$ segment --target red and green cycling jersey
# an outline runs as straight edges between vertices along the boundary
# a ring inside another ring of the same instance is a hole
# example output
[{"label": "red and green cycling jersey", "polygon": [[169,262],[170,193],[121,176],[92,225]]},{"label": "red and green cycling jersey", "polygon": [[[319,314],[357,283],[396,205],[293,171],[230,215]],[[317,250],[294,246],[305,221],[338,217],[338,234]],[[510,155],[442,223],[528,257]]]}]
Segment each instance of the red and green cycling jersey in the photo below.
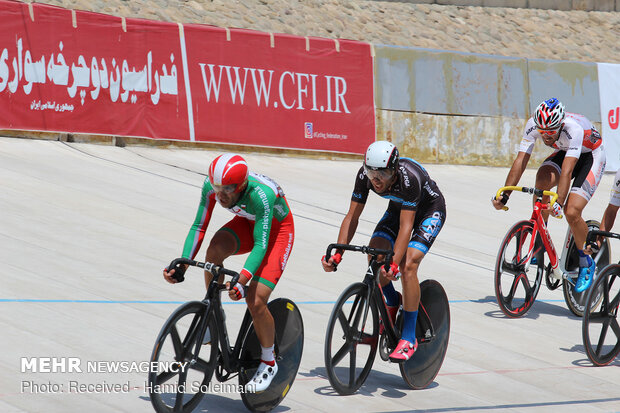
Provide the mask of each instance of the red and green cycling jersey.
[{"label": "red and green cycling jersey", "polygon": [[[281,187],[274,181],[266,176],[250,172],[248,179],[248,184],[237,203],[232,207],[227,209],[235,215],[255,222],[253,232],[254,245],[244,265],[244,269],[254,275],[264,258],[268,248],[270,231],[274,221],[281,222],[289,215],[290,211]],[[193,224],[185,241],[182,256],[193,260],[199,250],[212,215],[213,208],[217,202],[217,196],[207,176],[204,182],[199,207]]]}]

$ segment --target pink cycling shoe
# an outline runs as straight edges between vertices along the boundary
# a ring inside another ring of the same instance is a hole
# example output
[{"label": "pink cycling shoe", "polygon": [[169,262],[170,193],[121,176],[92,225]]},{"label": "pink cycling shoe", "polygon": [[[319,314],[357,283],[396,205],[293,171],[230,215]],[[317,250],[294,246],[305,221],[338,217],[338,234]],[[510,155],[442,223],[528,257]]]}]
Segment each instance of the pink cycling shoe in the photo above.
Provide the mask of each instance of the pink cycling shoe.
[{"label": "pink cycling shoe", "polygon": [[404,362],[410,359],[416,351],[418,346],[417,339],[416,339],[414,344],[406,340],[401,339],[393,352],[389,356],[390,361],[398,363]]}]

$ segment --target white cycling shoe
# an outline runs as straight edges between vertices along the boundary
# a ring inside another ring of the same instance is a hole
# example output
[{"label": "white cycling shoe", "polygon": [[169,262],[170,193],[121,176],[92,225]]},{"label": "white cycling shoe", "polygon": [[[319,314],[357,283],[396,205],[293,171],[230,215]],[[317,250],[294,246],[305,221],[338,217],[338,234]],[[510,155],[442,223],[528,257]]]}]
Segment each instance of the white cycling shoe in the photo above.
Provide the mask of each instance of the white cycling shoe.
[{"label": "white cycling shoe", "polygon": [[251,393],[261,392],[267,389],[271,383],[276,374],[278,370],[277,363],[270,367],[267,363],[261,362],[256,372],[251,380],[246,384],[245,389],[246,392]]}]

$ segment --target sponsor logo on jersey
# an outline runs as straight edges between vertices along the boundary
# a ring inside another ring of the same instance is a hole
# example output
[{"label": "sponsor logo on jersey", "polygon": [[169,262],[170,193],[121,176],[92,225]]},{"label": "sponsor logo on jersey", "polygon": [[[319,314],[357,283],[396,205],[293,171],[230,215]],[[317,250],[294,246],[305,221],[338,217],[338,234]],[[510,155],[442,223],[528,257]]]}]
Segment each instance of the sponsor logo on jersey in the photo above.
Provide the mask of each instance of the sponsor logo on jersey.
[{"label": "sponsor logo on jersey", "polygon": [[424,232],[423,237],[428,241],[430,241],[436,237],[440,230],[442,226],[442,213],[438,212],[434,212],[432,216],[426,219],[422,222],[421,226]]},{"label": "sponsor logo on jersey", "polygon": [[439,194],[433,191],[430,187],[429,183],[427,181],[424,185],[424,189],[432,196],[434,197],[438,197],[439,195]]},{"label": "sponsor logo on jersey", "polygon": [[402,166],[400,166],[399,169],[401,170],[405,187],[409,188],[410,186],[410,181],[408,176],[406,172],[406,169]]},{"label": "sponsor logo on jersey", "polygon": [[281,270],[284,271],[284,269],[287,263],[291,250],[293,242],[293,233],[289,233],[289,237],[287,246],[285,250],[285,253],[282,259],[281,266]]},{"label": "sponsor logo on jersey", "polygon": [[283,216],[285,215],[285,211],[283,207],[284,206],[277,204],[279,205],[274,205],[274,210],[275,210],[280,214],[278,215]]}]

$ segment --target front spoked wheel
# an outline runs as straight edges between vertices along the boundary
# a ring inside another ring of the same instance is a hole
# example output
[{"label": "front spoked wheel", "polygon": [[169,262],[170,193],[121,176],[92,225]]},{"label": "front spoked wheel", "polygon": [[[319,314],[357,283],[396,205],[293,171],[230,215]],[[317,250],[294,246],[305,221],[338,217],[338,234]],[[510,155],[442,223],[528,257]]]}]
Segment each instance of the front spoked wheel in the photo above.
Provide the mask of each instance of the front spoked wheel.
[{"label": "front spoked wheel", "polygon": [[329,320],[326,335],[324,352],[326,371],[331,385],[340,395],[350,395],[359,389],[365,381],[372,367],[377,350],[379,338],[378,319],[377,309],[373,302],[368,302],[368,285],[361,283],[355,283],[346,289],[340,296],[335,305]]},{"label": "front spoked wheel", "polygon": [[217,361],[217,331],[214,317],[210,316],[206,331],[201,331],[203,326],[202,319],[206,316],[205,303],[194,301],[182,305],[170,316],[162,328],[154,347],[151,358],[151,371],[148,377],[149,393],[151,402],[158,413],[180,412],[188,413],[194,410],[208,389],[208,385],[213,375]]},{"label": "front spoked wheel", "polygon": [[535,243],[531,261],[528,257],[533,231],[533,223],[529,221],[520,221],[510,229],[501,244],[496,263],[494,280],[495,284],[495,292],[498,304],[504,314],[513,318],[523,316],[531,307],[540,289],[544,271],[544,247],[538,235]]},{"label": "front spoked wheel", "polygon": [[[590,305],[594,307],[599,304],[602,297],[602,290],[594,288],[594,284],[587,290],[579,293],[574,290],[577,280],[579,269],[579,257],[578,252],[575,246],[574,239],[571,233],[571,237],[568,243],[568,257],[567,261],[564,265],[566,270],[569,274],[569,280],[563,284],[563,292],[565,301],[570,311],[578,317],[583,317],[587,297],[588,298],[590,289],[595,291]],[[611,254],[609,240],[605,237],[603,243],[598,253],[592,255],[592,258],[596,261],[595,280],[599,272],[609,264]],[[600,226],[599,222],[594,220],[587,220],[588,230],[598,230]]]},{"label": "front spoked wheel", "polygon": [[[590,289],[587,299],[587,309],[584,313],[582,324],[582,334],[586,355],[596,366],[603,366],[609,364],[620,354],[620,328],[617,317],[620,300],[620,265],[615,264],[606,267],[600,274]],[[602,298],[599,305],[591,305],[598,291],[602,291]]]}]

